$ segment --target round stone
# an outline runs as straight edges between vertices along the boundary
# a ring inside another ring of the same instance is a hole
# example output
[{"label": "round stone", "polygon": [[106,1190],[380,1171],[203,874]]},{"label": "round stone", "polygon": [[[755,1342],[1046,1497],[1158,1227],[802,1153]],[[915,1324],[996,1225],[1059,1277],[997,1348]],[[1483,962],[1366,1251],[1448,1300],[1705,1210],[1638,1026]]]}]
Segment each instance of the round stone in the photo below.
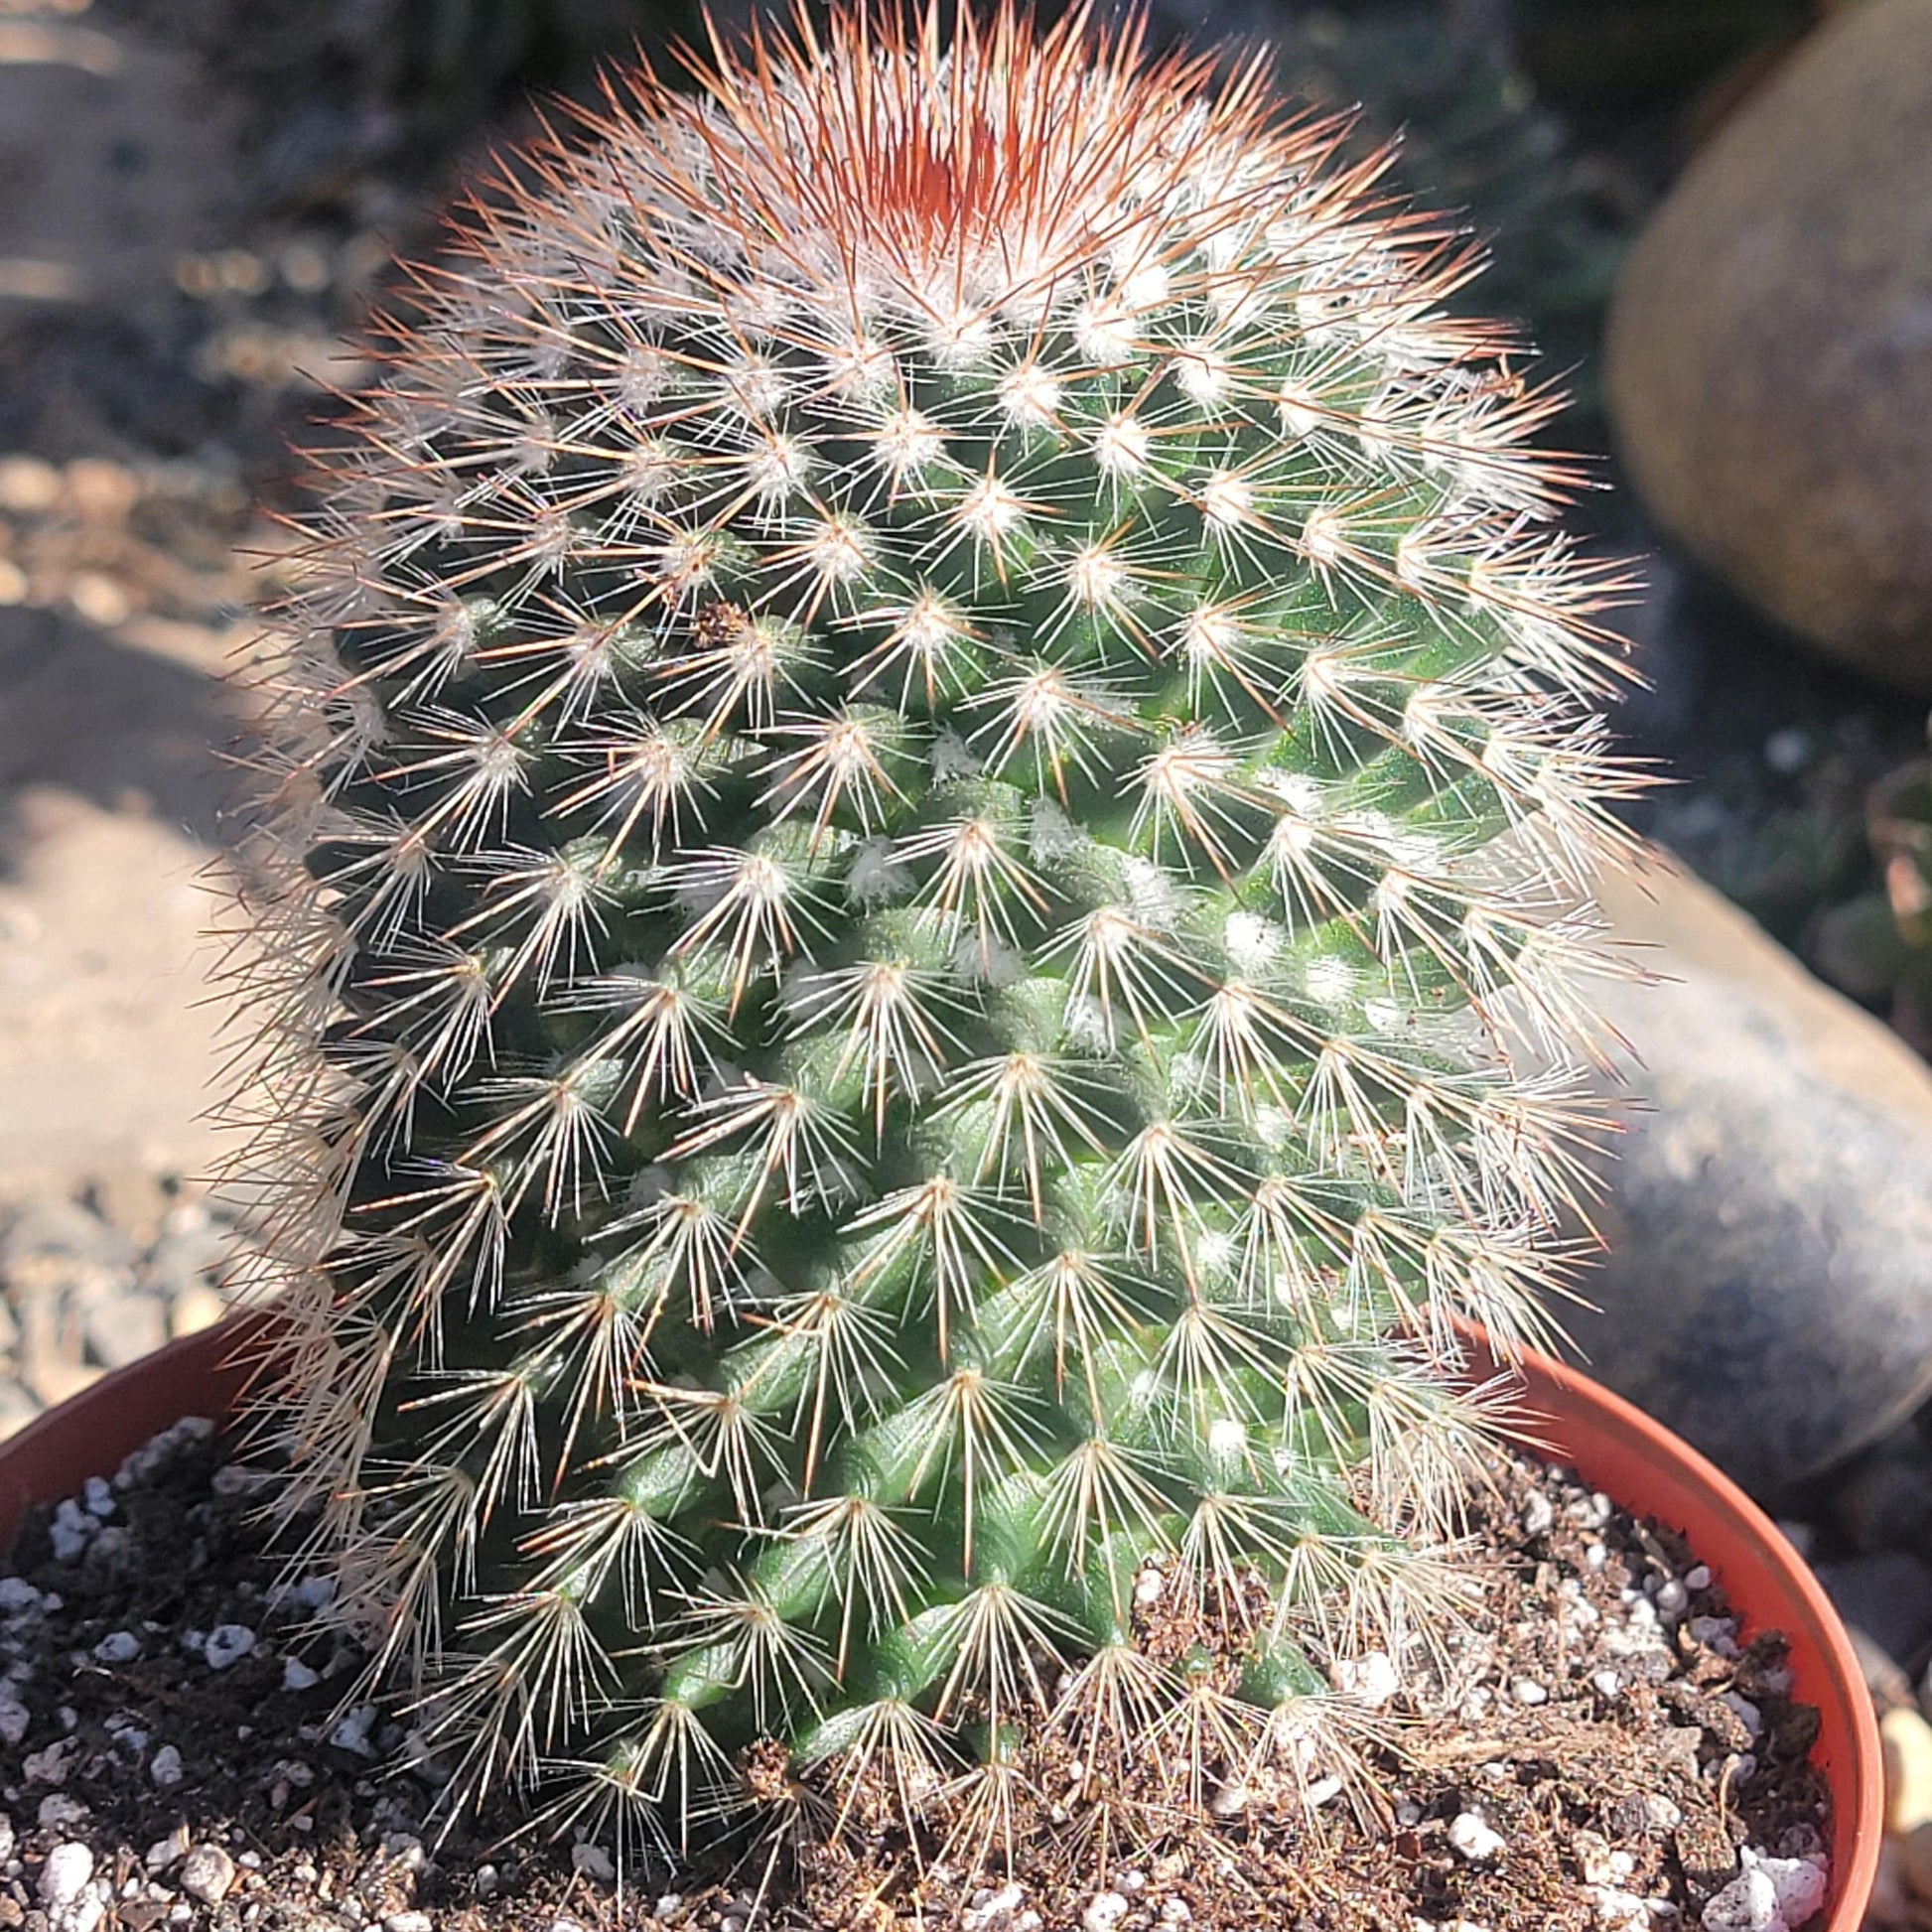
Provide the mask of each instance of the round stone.
[{"label": "round stone", "polygon": [[1624,467],[1652,512],[1675,538],[1772,616],[1870,676],[1924,693],[1932,686],[1932,0],[1868,0],[1835,14],[1711,139],[1658,210],[1623,268],[1605,344],[1606,394]]},{"label": "round stone", "polygon": [[1612,931],[1662,983],[1604,986],[1599,1004],[1637,1055],[1622,1131],[1599,1166],[1608,1196],[1592,1212],[1608,1254],[1580,1284],[1596,1311],[1561,1311],[1591,1372],[1674,1429],[1760,1494],[1773,1497],[1881,1437],[1932,1392],[1932,1071],[1883,1026],[1817,981],[1738,910],[1693,879],[1658,872],[1640,881],[1599,881]]}]

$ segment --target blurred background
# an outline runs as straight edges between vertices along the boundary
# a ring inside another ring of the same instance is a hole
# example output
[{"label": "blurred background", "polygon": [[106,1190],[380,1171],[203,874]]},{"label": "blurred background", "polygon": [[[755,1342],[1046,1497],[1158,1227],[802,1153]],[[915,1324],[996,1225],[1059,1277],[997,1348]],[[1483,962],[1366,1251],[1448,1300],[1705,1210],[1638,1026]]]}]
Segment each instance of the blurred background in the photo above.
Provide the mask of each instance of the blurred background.
[{"label": "blurred background", "polygon": [[[1494,258],[1464,305],[1517,320],[1570,401],[1545,440],[1598,460],[1575,523],[1591,549],[1640,558],[1645,591],[1619,618],[1640,675],[1614,720],[1624,743],[1674,777],[1635,811],[1686,873],[1612,895],[1609,915],[1668,981],[1646,1000],[1614,996],[1647,1104],[1606,1175],[1604,1315],[1578,1331],[1601,1370],[1726,1461],[1793,1521],[1869,1639],[1881,1696],[1909,1698],[1932,1650],[1932,793],[1923,757],[1932,681],[1932,0],[1153,0],[1155,38],[1269,46],[1285,94],[1359,112],[1359,143],[1401,138],[1400,191],[1459,216]],[[219,1145],[203,1112],[223,1061],[209,892],[249,861],[225,754],[246,717],[245,673],[301,489],[291,443],[328,437],[331,413],[374,371],[348,343],[372,305],[405,300],[395,260],[433,256],[456,185],[534,128],[532,96],[591,89],[599,64],[702,34],[689,0],[0,0],[0,1435],[109,1368],[218,1315],[226,1222],[204,1188]],[[1883,1910],[1932,1917],[1898,1890]]]}]

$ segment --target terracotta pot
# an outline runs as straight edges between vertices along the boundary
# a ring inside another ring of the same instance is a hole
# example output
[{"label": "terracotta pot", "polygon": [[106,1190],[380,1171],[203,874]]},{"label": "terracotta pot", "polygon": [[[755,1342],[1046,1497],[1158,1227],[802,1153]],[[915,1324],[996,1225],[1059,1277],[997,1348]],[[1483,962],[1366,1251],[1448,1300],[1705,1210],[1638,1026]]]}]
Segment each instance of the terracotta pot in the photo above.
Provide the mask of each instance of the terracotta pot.
[{"label": "terracotta pot", "polygon": [[[1523,1361],[1523,1404],[1538,1442],[1627,1508],[1681,1531],[1719,1578],[1748,1628],[1780,1628],[1790,1641],[1796,1695],[1821,1713],[1815,1756],[1833,1793],[1832,1889],[1824,1932],[1858,1932],[1876,1868],[1882,1826],[1882,1769],[1872,1708],[1845,1630],[1815,1578],[1767,1517],[1721,1471],[1650,1418],[1574,1370],[1533,1354]],[[256,1321],[245,1317],[189,1337],[108,1376],[0,1445],[0,1549],[5,1549],[28,1505],[73,1494],[89,1475],[110,1475],[126,1454],[183,1415],[226,1416],[246,1381]]]},{"label": "terracotta pot", "polygon": [[1636,1407],[1570,1367],[1531,1352],[1519,1363],[1524,1385],[1520,1407],[1540,1448],[1567,1460],[1587,1482],[1636,1514],[1682,1532],[1699,1559],[1711,1568],[1746,1631],[1780,1629],[1789,1641],[1795,1696],[1819,1711],[1820,1728],[1812,1757],[1827,1779],[1833,1800],[1830,1892],[1821,1932],[1860,1932],[1876,1871],[1883,1830],[1883,1768],[1873,1707],[1846,1629],[1813,1573],[1761,1509],[1716,1465]]},{"label": "terracotta pot", "polygon": [[105,1375],[69,1401],[41,1415],[0,1445],[0,1554],[9,1547],[23,1515],[31,1505],[74,1495],[89,1476],[111,1476],[125,1456],[184,1416],[203,1416],[219,1421],[229,1416],[249,1375],[260,1318],[244,1314],[176,1340],[147,1356]]}]

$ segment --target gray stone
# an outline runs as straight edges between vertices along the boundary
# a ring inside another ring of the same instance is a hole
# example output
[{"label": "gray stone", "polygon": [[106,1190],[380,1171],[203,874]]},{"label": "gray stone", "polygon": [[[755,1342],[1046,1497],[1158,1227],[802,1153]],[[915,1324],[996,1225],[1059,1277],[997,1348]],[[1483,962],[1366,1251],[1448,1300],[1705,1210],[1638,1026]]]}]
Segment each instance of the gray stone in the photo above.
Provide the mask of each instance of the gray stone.
[{"label": "gray stone", "polygon": [[1893,1551],[1818,1565],[1817,1574],[1842,1616],[1908,1673],[1923,1665],[1932,1646],[1932,1565],[1911,1554]]},{"label": "gray stone", "polygon": [[229,1231],[215,1224],[170,1230],[161,1237],[143,1265],[149,1285],[157,1292],[173,1300],[220,1275],[232,1258],[233,1244]]},{"label": "gray stone", "polygon": [[159,1296],[130,1290],[119,1294],[95,1297],[86,1304],[82,1319],[82,1331],[90,1357],[107,1368],[118,1368],[156,1349],[168,1339],[168,1308]]},{"label": "gray stone", "polygon": [[1772,1498],[1885,1435],[1932,1391],[1932,1070],[1875,1021],[1821,984],[1737,910],[1697,881],[1660,871],[1599,884],[1611,929],[1663,983],[1602,987],[1596,1001],[1640,1058],[1629,1085],[1638,1099],[1601,1170],[1610,1193],[1593,1214],[1609,1254],[1582,1285],[1601,1312],[1566,1311],[1565,1322],[1595,1374],[1679,1432],[1759,1494]]},{"label": "gray stone", "polygon": [[112,1269],[130,1265],[137,1249],[129,1236],[78,1202],[58,1197],[42,1197],[25,1204],[0,1237],[0,1264],[13,1265],[31,1256],[64,1255]]},{"label": "gray stone", "polygon": [[1623,268],[1605,339],[1605,388],[1621,455],[1640,495],[1671,533],[1772,615],[1868,675],[1924,693],[1932,688],[1932,0],[1868,0],[1840,9],[1713,135],[1657,212]]}]

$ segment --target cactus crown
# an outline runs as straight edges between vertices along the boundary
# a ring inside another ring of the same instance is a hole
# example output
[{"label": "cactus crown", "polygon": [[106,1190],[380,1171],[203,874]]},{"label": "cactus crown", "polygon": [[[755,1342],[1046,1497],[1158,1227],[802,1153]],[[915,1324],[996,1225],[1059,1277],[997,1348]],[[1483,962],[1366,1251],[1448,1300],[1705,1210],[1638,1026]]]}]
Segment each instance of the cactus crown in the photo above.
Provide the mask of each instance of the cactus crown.
[{"label": "cactus crown", "polygon": [[[1484,1420],[1451,1318],[1533,1334],[1585,1123],[1553,1044],[1577,1035],[1592,934],[1583,880],[1618,838],[1604,806],[1622,782],[1587,707],[1615,660],[1587,616],[1605,589],[1547,527],[1571,477],[1523,447],[1547,406],[1508,366],[1505,338],[1440,312],[1472,263],[1450,232],[1373,199],[1382,164],[1339,160],[1340,127],[1283,117],[1252,68],[1213,86],[1205,62],[1144,58],[1136,34],[961,17],[944,50],[935,10],[906,31],[855,21],[720,56],[688,95],[633,74],[476,208],[455,267],[433,273],[322,482],[267,759],[286,876],[258,908],[252,1004],[271,1013],[249,1159],[268,1182],[267,1261],[293,1337],[259,1405],[356,1616],[476,1785],[568,1767],[564,1816],[614,1809],[676,1833],[741,1787],[733,1753],[769,1736],[835,1784],[871,1767],[908,1804],[945,1764],[997,1782],[1020,1725],[1078,1726],[1083,1764],[1311,1765],[1349,1728],[1325,1666],[1436,1627],[1457,1461]],[[1214,1670],[1137,1641],[1145,1565],[1220,1633]],[[1547,1049],[1519,1073],[1505,1026]]]}]

